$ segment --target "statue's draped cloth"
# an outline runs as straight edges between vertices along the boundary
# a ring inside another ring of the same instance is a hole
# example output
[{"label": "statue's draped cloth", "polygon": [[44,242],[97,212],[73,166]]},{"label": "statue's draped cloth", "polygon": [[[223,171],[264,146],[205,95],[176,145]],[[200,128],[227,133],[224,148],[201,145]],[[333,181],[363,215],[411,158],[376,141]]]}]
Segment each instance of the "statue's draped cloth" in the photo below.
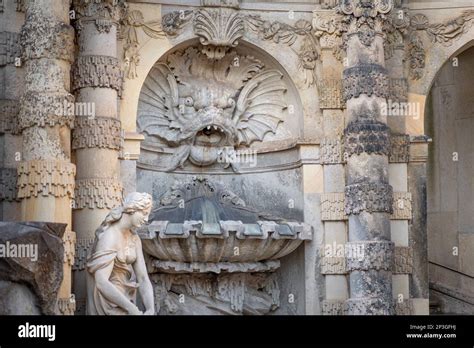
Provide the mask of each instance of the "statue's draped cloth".
[{"label": "statue's draped cloth", "polygon": [[87,274],[87,314],[92,315],[128,315],[127,311],[107,299],[97,287],[94,278],[95,272],[108,266],[113,263],[113,269],[111,274],[109,280],[125,297],[135,304],[138,284],[135,280],[135,275],[132,266],[119,259],[115,250],[107,250],[94,253],[89,259],[86,266],[88,271]]}]

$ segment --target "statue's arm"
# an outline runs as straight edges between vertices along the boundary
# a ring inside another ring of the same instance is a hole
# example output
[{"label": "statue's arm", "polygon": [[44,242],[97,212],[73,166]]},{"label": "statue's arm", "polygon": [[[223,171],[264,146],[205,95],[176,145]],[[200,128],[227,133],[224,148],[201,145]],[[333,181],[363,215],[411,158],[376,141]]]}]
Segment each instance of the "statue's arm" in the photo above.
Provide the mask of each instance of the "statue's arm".
[{"label": "statue's arm", "polygon": [[141,314],[137,306],[130,302],[128,298],[123,295],[109,280],[114,265],[112,261],[108,266],[96,271],[94,275],[95,280],[97,288],[104,297],[109,301],[117,305],[125,310],[130,314]]},{"label": "statue's arm", "polygon": [[139,285],[139,292],[145,307],[145,315],[149,314],[150,315],[154,315],[154,302],[153,289],[147,273],[146,266],[144,259],[141,241],[139,237],[135,236],[137,240],[136,247],[136,253],[137,257],[135,262],[133,266]]}]

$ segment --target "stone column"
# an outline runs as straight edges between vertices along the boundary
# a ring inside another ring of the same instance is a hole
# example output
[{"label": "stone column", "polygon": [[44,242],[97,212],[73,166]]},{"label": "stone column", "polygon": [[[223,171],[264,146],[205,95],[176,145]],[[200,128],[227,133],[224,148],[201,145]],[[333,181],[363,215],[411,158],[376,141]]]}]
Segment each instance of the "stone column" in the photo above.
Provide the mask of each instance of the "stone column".
[{"label": "stone column", "polygon": [[94,232],[101,223],[110,209],[121,203],[122,195],[122,185],[120,179],[120,171],[119,152],[122,145],[120,120],[118,118],[118,100],[122,87],[122,75],[117,57],[117,35],[119,28],[119,20],[125,5],[122,1],[89,1],[79,0],[74,2],[79,51],[73,70],[73,89],[76,94],[77,105],[81,105],[82,111],[76,118],[72,146],[75,154],[77,169],[74,214],[74,227],[77,234],[76,262],[74,266],[74,288],[77,300],[77,314],[84,314],[86,293],[85,280],[85,262],[94,239]]},{"label": "stone column", "polygon": [[0,10],[0,220],[7,221],[19,221],[21,217],[21,213],[20,204],[17,198],[16,181],[17,175],[16,170],[20,157],[21,141],[21,137],[18,133],[17,120],[19,109],[19,100],[21,95],[23,83],[24,70],[21,66],[21,61],[19,41],[19,32],[24,19],[24,15],[16,11],[14,2],[4,3],[4,6]]},{"label": "stone column", "polygon": [[382,26],[385,15],[392,10],[393,5],[391,0],[372,2],[360,0],[340,1],[340,9],[348,26],[347,39],[347,66],[343,73],[343,94],[347,104],[346,127],[344,131],[344,154],[347,159],[345,197],[345,212],[348,216],[349,239],[346,252],[346,269],[349,273],[350,298],[345,302],[345,312],[350,315],[394,315],[392,293],[392,272],[394,253],[394,245],[391,241],[390,228],[390,216],[392,212],[393,190],[389,183],[388,158],[390,151],[390,130],[387,124],[387,117],[380,111],[388,96],[388,81],[387,72],[384,66],[384,41]]},{"label": "stone column", "polygon": [[[74,97],[69,93],[70,79],[70,66],[73,61],[74,30],[69,24],[69,1],[59,0],[37,0],[27,3],[26,19],[21,31],[20,38],[22,49],[22,59],[25,69],[24,93],[20,101],[20,108],[18,118],[18,125],[23,137],[21,160],[18,166],[18,197],[21,201],[21,220],[26,221],[42,221],[64,223],[68,225],[64,237],[65,244],[74,243],[74,234],[71,230],[71,204],[73,197],[75,168],[70,159],[70,137],[74,114],[68,112],[68,106],[74,102]],[[71,314],[74,308],[74,301],[71,293],[70,264],[66,261],[64,265],[64,278],[59,294],[59,303],[63,303],[58,313]],[[64,256],[66,260],[71,258],[70,252]]]}]

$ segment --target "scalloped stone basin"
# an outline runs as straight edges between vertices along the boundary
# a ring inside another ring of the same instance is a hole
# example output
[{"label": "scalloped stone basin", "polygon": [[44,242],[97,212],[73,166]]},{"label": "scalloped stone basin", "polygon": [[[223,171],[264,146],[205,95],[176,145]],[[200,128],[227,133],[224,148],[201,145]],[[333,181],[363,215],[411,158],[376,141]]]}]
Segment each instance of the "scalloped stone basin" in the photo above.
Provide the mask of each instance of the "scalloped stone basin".
[{"label": "scalloped stone basin", "polygon": [[150,215],[150,224],[141,228],[138,232],[142,240],[143,247],[146,253],[159,260],[189,263],[256,262],[268,260],[276,260],[291,253],[304,241],[312,239],[312,229],[310,225],[284,219],[246,206],[244,201],[221,184],[201,177],[194,177],[189,181],[176,183],[161,199],[158,207]]},{"label": "scalloped stone basin", "polygon": [[311,228],[305,224],[293,223],[279,224],[272,222],[260,221],[255,224],[244,224],[239,221],[223,221],[219,224],[209,225],[199,221],[186,221],[182,224],[165,221],[153,221],[140,235],[142,239],[143,249],[150,255],[160,260],[184,262],[252,262],[268,260],[275,260],[287,255],[293,251],[305,240],[311,239]]}]

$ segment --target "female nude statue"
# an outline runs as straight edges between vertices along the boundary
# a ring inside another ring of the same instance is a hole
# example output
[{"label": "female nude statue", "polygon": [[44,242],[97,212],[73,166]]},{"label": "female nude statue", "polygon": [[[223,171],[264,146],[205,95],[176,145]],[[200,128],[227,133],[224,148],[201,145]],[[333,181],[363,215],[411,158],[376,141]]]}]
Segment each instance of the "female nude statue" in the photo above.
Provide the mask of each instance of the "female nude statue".
[{"label": "female nude statue", "polygon": [[[143,255],[141,240],[134,230],[147,221],[152,205],[152,199],[149,194],[135,192],[128,195],[125,200],[123,206],[117,207],[111,210],[97,230],[91,256],[87,262],[87,314],[94,315],[137,315],[141,314],[154,315],[154,301],[152,285],[148,277]],[[136,304],[137,289],[145,307],[144,314],[139,310]]]}]

